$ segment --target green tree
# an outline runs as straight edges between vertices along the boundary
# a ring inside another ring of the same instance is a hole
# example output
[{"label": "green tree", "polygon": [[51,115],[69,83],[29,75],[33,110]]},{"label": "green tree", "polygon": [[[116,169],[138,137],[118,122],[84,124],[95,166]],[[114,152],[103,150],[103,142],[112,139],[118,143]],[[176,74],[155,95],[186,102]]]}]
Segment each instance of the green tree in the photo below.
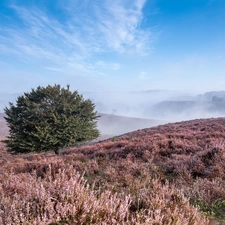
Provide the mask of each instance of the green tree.
[{"label": "green tree", "polygon": [[71,92],[68,84],[67,88],[61,88],[60,85],[56,85],[52,86],[48,85],[47,87],[42,87],[40,86],[30,92],[18,97],[15,105],[10,102],[8,107],[4,109],[6,116],[5,118],[9,128],[9,134],[8,139],[4,141],[7,145],[11,153],[16,153],[39,152],[53,150],[58,153],[60,148],[61,148],[92,140],[98,137],[100,134],[97,128],[97,121],[98,117],[95,109],[95,105],[89,100],[84,100],[83,96],[79,95],[77,91]]}]

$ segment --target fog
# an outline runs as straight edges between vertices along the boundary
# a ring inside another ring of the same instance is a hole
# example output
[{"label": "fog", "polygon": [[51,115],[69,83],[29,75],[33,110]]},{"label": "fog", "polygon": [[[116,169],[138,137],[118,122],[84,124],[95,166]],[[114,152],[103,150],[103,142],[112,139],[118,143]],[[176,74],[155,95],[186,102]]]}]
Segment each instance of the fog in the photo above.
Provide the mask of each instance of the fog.
[{"label": "fog", "polygon": [[152,91],[135,92],[125,93],[108,93],[104,92],[94,93],[83,93],[84,97],[89,98],[96,104],[96,108],[98,112],[102,113],[98,123],[99,130],[104,134],[117,135],[136,130],[146,128],[171,122],[176,122],[194,119],[224,117],[225,115],[225,92],[209,92],[198,95],[190,93],[173,91],[165,91],[156,90]]},{"label": "fog", "polygon": [[[101,133],[107,135],[116,135],[136,130],[170,122],[178,122],[192,119],[224,117],[225,115],[225,91],[215,92],[209,92],[201,94],[196,94],[184,92],[161,90],[149,90],[151,91],[129,92],[81,92],[86,100],[88,97],[96,105],[96,109],[100,116],[101,116],[98,122],[98,127]],[[16,99],[20,94],[2,94],[0,96],[0,112],[4,112],[3,108],[7,106],[9,102],[15,103]]]},{"label": "fog", "polygon": [[123,116],[130,117],[161,120],[173,122],[194,119],[200,118],[223,117],[225,114],[225,91],[215,92],[209,92],[197,95],[190,93],[174,91],[158,90],[151,91],[136,92],[124,93],[82,93],[86,98],[90,98],[96,105],[97,112],[103,113]]},{"label": "fog", "polygon": [[103,113],[118,115],[130,117],[154,119],[151,114],[149,110],[150,108],[158,103],[167,99],[171,99],[176,96],[180,96],[182,93],[174,91],[168,91],[150,90],[152,91],[129,92],[100,92],[92,93],[84,92],[83,95],[85,98],[89,98],[95,103],[97,111]]}]

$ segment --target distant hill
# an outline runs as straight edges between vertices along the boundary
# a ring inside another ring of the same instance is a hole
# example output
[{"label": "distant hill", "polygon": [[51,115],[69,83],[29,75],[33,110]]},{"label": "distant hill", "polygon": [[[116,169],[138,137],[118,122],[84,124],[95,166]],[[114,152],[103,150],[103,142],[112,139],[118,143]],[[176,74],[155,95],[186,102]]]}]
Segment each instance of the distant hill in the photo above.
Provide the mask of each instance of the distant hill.
[{"label": "distant hill", "polygon": [[158,125],[167,123],[166,121],[138,118],[128,117],[110,114],[107,114],[99,113],[100,118],[99,119],[98,123],[98,127],[102,134],[113,135],[118,135],[140,129],[147,128]]},{"label": "distant hill", "polygon": [[198,100],[208,101],[212,101],[214,97],[215,99],[215,97],[217,98],[221,98],[225,99],[225,91],[209,91],[211,92],[207,92],[202,95],[199,95],[197,96]]},{"label": "distant hill", "polygon": [[165,118],[165,120],[178,121],[182,120],[186,120],[198,118],[206,118],[217,117],[221,117],[225,116],[225,102],[221,101],[162,101],[148,108],[149,112],[151,112],[152,117]]}]

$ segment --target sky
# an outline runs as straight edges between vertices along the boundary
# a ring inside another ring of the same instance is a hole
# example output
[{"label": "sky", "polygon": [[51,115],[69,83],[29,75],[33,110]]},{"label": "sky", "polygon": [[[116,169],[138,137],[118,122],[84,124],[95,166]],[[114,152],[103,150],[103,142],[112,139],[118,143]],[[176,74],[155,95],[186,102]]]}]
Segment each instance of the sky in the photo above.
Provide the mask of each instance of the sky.
[{"label": "sky", "polygon": [[225,0],[219,0],[75,0],[0,0],[0,93],[16,93],[25,92],[40,85],[44,86],[58,84],[65,86],[69,84],[71,89],[83,92],[111,92],[157,90],[173,90],[192,91],[198,93],[215,90],[225,90]]}]

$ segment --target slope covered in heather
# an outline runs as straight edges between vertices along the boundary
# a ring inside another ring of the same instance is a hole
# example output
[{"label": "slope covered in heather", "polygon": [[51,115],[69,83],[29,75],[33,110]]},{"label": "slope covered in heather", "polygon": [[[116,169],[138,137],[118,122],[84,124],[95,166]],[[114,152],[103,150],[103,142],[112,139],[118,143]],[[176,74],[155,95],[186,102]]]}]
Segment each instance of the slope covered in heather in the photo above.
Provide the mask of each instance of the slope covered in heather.
[{"label": "slope covered in heather", "polygon": [[[127,224],[142,224],[146,223],[151,224],[209,224],[223,224],[225,217],[225,141],[225,118],[214,118],[210,119],[201,119],[157,126],[128,133],[89,145],[78,148],[73,147],[65,151],[59,156],[49,153],[20,155],[14,156],[6,154],[6,148],[2,150],[1,161],[0,180],[5,185],[0,192],[10,196],[9,189],[15,193],[21,195],[21,202],[16,199],[12,199],[18,207],[22,207],[25,197],[27,202],[32,201],[35,190],[30,194],[30,198],[21,194],[30,178],[26,181],[26,174],[36,174],[37,180],[31,182],[46,188],[46,194],[50,190],[54,190],[51,197],[59,204],[66,204],[60,201],[71,201],[62,197],[57,188],[49,181],[62,182],[56,179],[61,179],[62,167],[67,175],[62,175],[64,179],[70,180],[74,170],[83,175],[85,180],[92,186],[92,190],[100,190],[101,194],[108,190],[112,195],[116,194],[127,207],[126,212],[130,219],[129,222],[123,217]],[[10,210],[11,205],[1,203],[5,210]],[[13,177],[5,175],[8,170],[13,171]],[[77,220],[69,212],[68,217],[73,221]],[[16,183],[16,179],[24,181],[22,186]],[[201,212],[206,213],[207,217],[202,217]],[[87,204],[87,200],[81,196],[84,200],[83,205]],[[129,195],[129,203],[124,200]],[[98,198],[99,194],[93,195],[93,198]],[[105,201],[99,205],[109,203]],[[104,216],[101,221],[106,221]],[[60,184],[61,188],[67,188]],[[118,201],[114,195],[114,201]]]},{"label": "slope covered in heather", "polygon": [[164,173],[176,175],[182,172],[189,172],[194,177],[214,178],[218,176],[223,177],[225,172],[223,162],[225,156],[223,151],[225,147],[225,118],[219,118],[215,119],[200,119],[189,121],[168,124],[140,130],[128,133],[115,138],[100,142],[92,146],[86,146],[79,148],[72,148],[63,154],[79,153],[89,157],[96,157],[100,154],[110,158],[110,160],[116,160],[120,158],[126,159],[128,157],[144,162],[149,161],[159,166]]}]

